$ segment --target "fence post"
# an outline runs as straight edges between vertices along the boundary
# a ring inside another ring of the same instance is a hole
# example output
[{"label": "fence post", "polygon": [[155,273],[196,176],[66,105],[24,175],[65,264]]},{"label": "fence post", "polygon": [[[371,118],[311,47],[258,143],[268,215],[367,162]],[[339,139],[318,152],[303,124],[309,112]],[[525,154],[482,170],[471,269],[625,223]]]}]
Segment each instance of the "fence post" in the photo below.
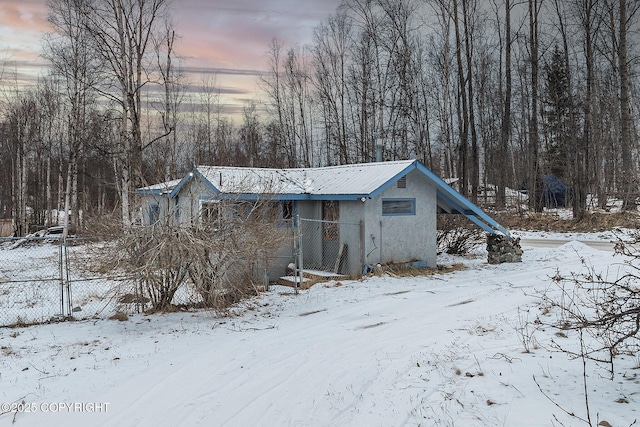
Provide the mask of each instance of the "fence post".
[{"label": "fence post", "polygon": [[73,315],[72,292],[69,277],[69,271],[68,248],[68,240],[66,235],[63,239],[64,243],[64,279],[66,283],[67,296],[67,300],[66,302],[67,306],[68,316],[72,317]]},{"label": "fence post", "polygon": [[72,307],[71,289],[69,281],[68,270],[68,259],[67,240],[65,236],[62,236],[59,240],[59,271],[60,293],[60,303],[61,315],[63,318],[73,316]]},{"label": "fence post", "polygon": [[359,224],[360,244],[360,266],[359,271],[362,271],[363,266],[366,264],[365,249],[365,230],[364,221],[360,220]]},{"label": "fence post", "polygon": [[65,298],[65,293],[63,265],[63,245],[64,239],[61,237],[59,240],[59,251],[58,268],[59,272],[60,294],[60,313],[63,318],[65,317],[65,306],[64,302]]},{"label": "fence post", "polygon": [[298,213],[297,217],[298,231],[297,240],[296,238],[297,254],[296,261],[297,267],[296,272],[297,280],[294,280],[295,284],[295,294],[298,294],[298,287],[301,287],[303,282],[303,253],[302,242],[303,244],[302,235],[302,223]]}]

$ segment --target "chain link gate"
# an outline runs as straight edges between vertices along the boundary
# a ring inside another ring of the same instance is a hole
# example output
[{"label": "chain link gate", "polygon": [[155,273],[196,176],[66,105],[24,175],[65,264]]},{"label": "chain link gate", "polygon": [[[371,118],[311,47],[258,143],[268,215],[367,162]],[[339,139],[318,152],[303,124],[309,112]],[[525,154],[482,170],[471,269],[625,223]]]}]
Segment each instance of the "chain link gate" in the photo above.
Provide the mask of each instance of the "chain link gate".
[{"label": "chain link gate", "polygon": [[130,312],[135,310],[134,304],[119,297],[132,294],[129,277],[113,274],[96,274],[87,270],[88,260],[93,255],[88,240],[73,238],[63,239],[61,234],[41,237],[0,238],[0,327],[44,323],[63,320],[71,317],[79,319],[101,317],[107,317],[117,312]]},{"label": "chain link gate", "polygon": [[65,245],[61,235],[43,237],[13,238],[0,238],[0,326],[33,324],[62,319],[72,314],[71,290],[68,279],[68,262]]},{"label": "chain link gate", "polygon": [[296,244],[297,254],[297,266],[301,266],[299,273],[300,277],[298,283],[302,283],[306,280],[327,280],[357,276],[364,263],[363,222],[354,223],[303,218],[299,218]]}]

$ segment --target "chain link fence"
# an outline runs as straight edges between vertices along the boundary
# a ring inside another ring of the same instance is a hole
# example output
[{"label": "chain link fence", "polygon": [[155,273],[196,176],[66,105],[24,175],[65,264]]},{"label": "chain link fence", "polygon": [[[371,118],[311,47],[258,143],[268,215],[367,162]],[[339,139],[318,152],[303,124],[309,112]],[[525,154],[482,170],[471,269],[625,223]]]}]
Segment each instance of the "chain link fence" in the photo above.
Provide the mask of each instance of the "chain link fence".
[{"label": "chain link fence", "polygon": [[3,238],[0,242],[0,326],[19,324],[39,323],[52,319],[62,317],[68,308],[65,303],[65,289],[61,274],[61,249],[59,237],[48,238],[40,237],[28,239]]},{"label": "chain link fence", "polygon": [[[64,240],[60,234],[40,237],[0,238],[0,327],[38,324],[71,319],[108,318],[116,315],[140,313],[152,307],[147,288],[136,281],[134,277],[115,271],[106,272],[91,270],[97,264],[92,260],[107,251],[110,241],[81,238],[68,238]],[[185,308],[202,306],[203,297],[188,280],[176,292],[172,299],[172,305]],[[293,292],[293,289],[283,286],[269,286],[267,267],[262,262],[254,261],[251,268],[256,286],[263,284],[263,289],[282,293]],[[293,260],[292,246],[271,253],[268,264],[273,265]]]},{"label": "chain link fence", "polygon": [[363,232],[363,223],[355,223],[309,219],[300,218],[299,225],[299,245],[301,252],[303,270],[307,276],[315,275],[324,278],[355,276],[359,274],[364,263]]},{"label": "chain link fence", "polygon": [[[150,306],[145,290],[131,277],[118,272],[92,271],[93,260],[110,242],[75,238],[62,239],[62,235],[49,235],[40,237],[0,238],[0,327],[44,323],[68,319],[108,318],[120,313],[128,314],[143,311]],[[308,219],[300,219],[297,225],[289,228],[291,235],[290,242],[271,254],[269,265],[295,265],[294,269],[313,281],[337,279],[359,275],[364,261],[362,224]],[[203,299],[191,284],[187,283],[179,288],[172,301],[175,306],[196,307]],[[254,269],[256,283],[260,283],[264,275],[264,289],[281,293],[297,292],[297,286],[268,285],[268,266],[257,262]]]},{"label": "chain link fence", "polygon": [[56,321],[72,317],[78,319],[112,316],[117,311],[130,310],[118,296],[122,295],[124,287],[129,286],[127,278],[91,273],[88,267],[89,252],[87,242],[79,239],[63,239],[60,234],[41,237],[0,238],[0,326],[26,325]]}]

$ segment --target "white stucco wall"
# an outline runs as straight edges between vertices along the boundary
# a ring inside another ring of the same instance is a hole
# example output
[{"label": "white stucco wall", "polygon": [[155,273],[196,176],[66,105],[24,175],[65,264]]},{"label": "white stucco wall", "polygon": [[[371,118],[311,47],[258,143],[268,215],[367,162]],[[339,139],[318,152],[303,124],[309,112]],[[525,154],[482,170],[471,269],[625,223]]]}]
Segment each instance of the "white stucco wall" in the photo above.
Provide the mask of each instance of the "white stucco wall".
[{"label": "white stucco wall", "polygon": [[151,225],[150,219],[150,215],[154,205],[158,205],[158,219],[162,224],[166,219],[168,214],[169,208],[169,199],[164,195],[145,194],[141,196],[141,209],[140,216],[141,224],[146,225]]},{"label": "white stucco wall", "polygon": [[[349,249],[346,269],[353,274],[361,272],[363,262],[369,264],[395,262],[426,261],[428,266],[436,267],[436,220],[437,202],[436,189],[418,170],[413,170],[407,176],[406,188],[397,188],[397,183],[393,184],[377,197],[363,200],[339,201],[339,221],[354,224],[341,230],[340,243],[347,243]],[[174,200],[161,196],[153,196],[147,195],[143,197],[143,219],[148,217],[149,206],[154,203],[158,203],[162,215],[184,224],[195,224],[199,220],[200,200],[215,199],[215,195],[208,186],[196,178],[186,183],[180,191],[177,206]],[[415,199],[415,215],[382,216],[382,203],[384,199]],[[322,219],[322,201],[298,201],[296,206],[300,218]],[[270,267],[270,276],[282,275],[287,264],[292,261],[291,247],[274,250],[274,256],[279,259]],[[322,242],[319,238],[315,243],[305,243],[304,253],[305,257],[322,259]],[[359,222],[363,222],[363,239],[360,236]],[[318,223],[317,235],[321,236],[321,227]],[[178,209],[178,215],[174,214],[176,205]],[[360,246],[364,240],[364,247]]]},{"label": "white stucco wall", "polygon": [[[397,188],[396,183],[387,189],[380,195],[365,202],[365,255],[367,264],[394,262],[427,261],[428,266],[435,267],[437,258],[436,235],[437,196],[435,187],[419,172],[414,170],[408,174],[406,188]],[[382,216],[382,201],[389,198],[395,199],[415,198],[415,215],[397,216]]]}]

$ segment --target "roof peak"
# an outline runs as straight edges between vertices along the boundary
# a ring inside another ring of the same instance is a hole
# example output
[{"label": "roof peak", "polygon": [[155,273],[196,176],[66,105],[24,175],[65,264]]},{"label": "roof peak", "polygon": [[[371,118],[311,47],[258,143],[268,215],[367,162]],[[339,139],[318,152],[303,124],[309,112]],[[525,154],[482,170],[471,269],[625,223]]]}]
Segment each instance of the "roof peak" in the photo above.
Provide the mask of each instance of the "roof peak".
[{"label": "roof peak", "polygon": [[378,162],[354,163],[349,164],[335,165],[316,167],[283,168],[260,167],[238,166],[228,166],[206,165],[197,165],[195,169],[206,168],[211,168],[233,170],[243,169],[244,170],[280,171],[297,171],[312,170],[329,169],[342,168],[365,167],[379,166],[397,164],[410,164],[416,162],[416,159],[410,159],[406,160],[401,160]]}]

